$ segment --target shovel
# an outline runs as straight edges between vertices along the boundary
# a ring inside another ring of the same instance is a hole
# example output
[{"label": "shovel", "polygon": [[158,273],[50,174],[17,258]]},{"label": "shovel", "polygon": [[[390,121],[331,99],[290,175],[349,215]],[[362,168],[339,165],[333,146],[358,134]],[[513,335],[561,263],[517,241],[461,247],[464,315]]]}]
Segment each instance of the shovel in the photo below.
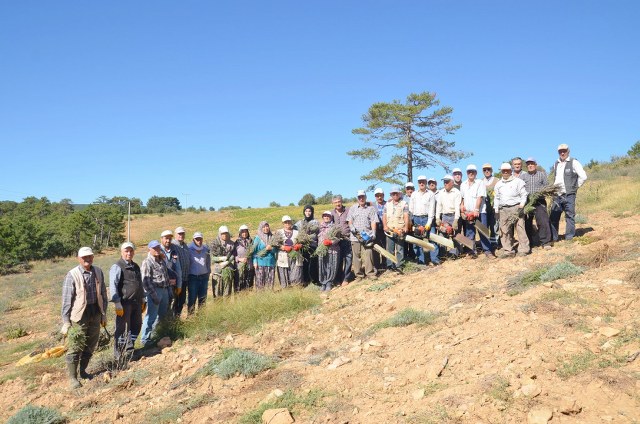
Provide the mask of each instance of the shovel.
[{"label": "shovel", "polygon": [[406,241],[412,244],[414,244],[424,248],[430,251],[434,251],[435,250],[435,246],[427,241],[424,240],[410,235],[406,235],[405,238]]},{"label": "shovel", "polygon": [[479,221],[476,221],[475,224],[476,229],[483,235],[487,238],[491,238],[491,234],[489,228]]},{"label": "shovel", "polygon": [[461,234],[454,235],[454,239],[459,243],[472,250],[474,250],[475,246],[473,241],[467,237]]},{"label": "shovel", "polygon": [[429,240],[434,242],[444,247],[448,248],[453,249],[454,247],[453,241],[448,238],[433,233],[429,233],[428,236]]}]

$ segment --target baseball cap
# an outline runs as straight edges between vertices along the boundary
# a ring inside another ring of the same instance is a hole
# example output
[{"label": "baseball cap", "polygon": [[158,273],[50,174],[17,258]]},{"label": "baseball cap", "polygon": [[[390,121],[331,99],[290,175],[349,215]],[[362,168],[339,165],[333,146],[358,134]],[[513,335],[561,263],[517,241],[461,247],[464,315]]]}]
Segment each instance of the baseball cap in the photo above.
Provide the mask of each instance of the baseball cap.
[{"label": "baseball cap", "polygon": [[91,248],[89,247],[81,247],[78,252],[78,256],[79,258],[87,256],[93,256],[94,254]]},{"label": "baseball cap", "polygon": [[537,162],[535,158],[533,157],[528,157],[525,162],[526,163],[532,162],[537,164]]},{"label": "baseball cap", "polygon": [[453,179],[453,178],[450,174],[446,174],[442,179],[444,181],[454,180]]},{"label": "baseball cap", "polygon": [[408,182],[405,184],[405,188],[415,188],[414,183],[410,182]]},{"label": "baseball cap", "polygon": [[477,169],[476,165],[472,164],[470,164],[466,167],[466,171],[477,171]]},{"label": "baseball cap", "polygon": [[330,211],[324,211],[322,214],[322,216],[329,215],[327,216],[331,216],[332,215]]},{"label": "baseball cap", "polygon": [[418,182],[421,181],[426,181],[427,179],[427,177],[423,175],[419,175],[421,176],[418,176],[417,180]]},{"label": "baseball cap", "polygon": [[203,234],[200,232],[195,232],[193,236],[193,239],[199,238],[203,238]]},{"label": "baseball cap", "polygon": [[374,192],[374,195],[379,194],[384,194],[384,192],[382,188],[376,188]]},{"label": "baseball cap", "polygon": [[173,234],[171,230],[166,230],[161,233],[161,237],[169,236],[173,237]]},{"label": "baseball cap", "polygon": [[401,193],[402,191],[400,187],[394,187],[390,190],[390,194],[397,193]]},{"label": "baseball cap", "polygon": [[292,221],[291,217],[288,215],[284,215],[281,220],[282,222],[291,221]]},{"label": "baseball cap", "polygon": [[483,170],[484,169],[489,168],[489,169],[493,169],[492,165],[490,163],[486,163],[482,165]]},{"label": "baseball cap", "polygon": [[148,243],[148,248],[150,249],[154,249],[158,247],[160,247],[160,243],[156,240],[152,240],[152,241]]},{"label": "baseball cap", "polygon": [[186,233],[185,229],[181,226],[180,226],[176,228],[174,232],[176,234],[182,233]]},{"label": "baseball cap", "polygon": [[461,169],[459,168],[455,168],[452,170],[452,174],[458,173],[462,173]]},{"label": "baseball cap", "polygon": [[363,190],[358,190],[357,193],[358,198],[360,196],[366,196],[366,192]]},{"label": "baseball cap", "polygon": [[437,180],[434,178],[428,178],[427,183],[433,182],[437,183]]},{"label": "baseball cap", "polygon": [[569,148],[568,144],[563,144],[565,143],[558,145],[557,150],[562,150],[564,149],[569,150]]},{"label": "baseball cap", "polygon": [[501,164],[500,170],[512,170],[512,169],[511,165],[507,162],[505,162]]},{"label": "baseball cap", "polygon": [[121,250],[125,250],[126,248],[130,248],[134,250],[135,250],[135,247],[133,243],[129,242],[124,242],[121,246]]}]

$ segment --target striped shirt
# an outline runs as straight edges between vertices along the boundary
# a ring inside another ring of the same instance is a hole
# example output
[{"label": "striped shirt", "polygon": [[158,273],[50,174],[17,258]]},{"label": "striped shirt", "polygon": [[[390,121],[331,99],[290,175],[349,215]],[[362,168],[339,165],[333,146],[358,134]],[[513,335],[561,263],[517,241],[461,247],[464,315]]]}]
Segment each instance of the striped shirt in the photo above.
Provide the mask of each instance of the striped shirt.
[{"label": "striped shirt", "polygon": [[537,170],[536,172],[532,174],[528,172],[522,172],[519,176],[525,183],[525,188],[528,194],[532,194],[540,191],[548,185],[548,178],[546,172],[541,170]]}]

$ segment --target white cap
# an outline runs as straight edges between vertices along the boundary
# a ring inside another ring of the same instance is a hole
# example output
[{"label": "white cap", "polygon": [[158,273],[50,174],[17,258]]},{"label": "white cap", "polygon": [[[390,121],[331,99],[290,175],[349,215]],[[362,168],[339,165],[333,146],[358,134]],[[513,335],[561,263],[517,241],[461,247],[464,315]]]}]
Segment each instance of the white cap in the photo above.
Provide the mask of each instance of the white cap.
[{"label": "white cap", "polygon": [[195,232],[193,236],[193,239],[199,238],[203,238],[203,234],[200,232]]},{"label": "white cap", "polygon": [[291,217],[288,215],[284,215],[281,220],[283,223],[287,221],[292,221]]},{"label": "white cap", "polygon": [[366,192],[363,190],[358,190],[357,193],[358,198],[360,196],[366,196]]},{"label": "white cap", "polygon": [[446,174],[442,179],[443,181],[452,180],[453,180],[453,179],[452,175],[448,174]]},{"label": "white cap", "polygon": [[174,230],[175,235],[176,234],[183,233],[186,233],[185,229],[183,228],[185,227],[180,226],[178,227]]},{"label": "white cap", "polygon": [[418,182],[421,181],[427,181],[427,177],[425,175],[422,175],[418,176],[417,180]]},{"label": "white cap", "polygon": [[470,164],[466,167],[466,171],[477,171],[477,169],[476,165],[472,164]]},{"label": "white cap", "polygon": [[382,188],[376,188],[374,192],[374,195],[379,194],[384,194],[384,192]]},{"label": "white cap", "polygon": [[462,173],[462,170],[459,168],[455,168],[452,170],[452,174],[457,173]]},{"label": "white cap", "polygon": [[415,186],[413,182],[408,182],[405,184],[405,188],[409,187],[414,188],[415,188]]},{"label": "white cap", "polygon": [[436,182],[438,181],[434,178],[428,178],[427,181],[427,183],[432,182],[438,183]]},{"label": "white cap", "polygon": [[224,225],[219,227],[218,234],[229,233],[229,230],[227,226]]},{"label": "white cap", "polygon": [[89,247],[81,247],[78,252],[78,256],[79,258],[87,256],[93,256],[94,254],[91,248]]},{"label": "white cap", "polygon": [[133,243],[129,242],[124,242],[121,246],[121,250],[125,250],[126,248],[130,248],[134,250],[135,250],[135,247]]},{"label": "white cap", "polygon": [[169,236],[173,237],[173,234],[171,230],[166,230],[161,233],[161,237]]},{"label": "white cap", "polygon": [[512,169],[511,165],[507,162],[501,163],[500,170],[512,170]]},{"label": "white cap", "polygon": [[239,231],[245,230],[249,230],[249,227],[246,225],[244,224],[239,227]]},{"label": "white cap", "polygon": [[569,150],[569,148],[568,144],[564,144],[564,143],[558,146],[557,150],[562,150],[564,149]]},{"label": "white cap", "polygon": [[331,216],[332,215],[331,211],[324,211],[322,214],[322,216],[327,215]]}]

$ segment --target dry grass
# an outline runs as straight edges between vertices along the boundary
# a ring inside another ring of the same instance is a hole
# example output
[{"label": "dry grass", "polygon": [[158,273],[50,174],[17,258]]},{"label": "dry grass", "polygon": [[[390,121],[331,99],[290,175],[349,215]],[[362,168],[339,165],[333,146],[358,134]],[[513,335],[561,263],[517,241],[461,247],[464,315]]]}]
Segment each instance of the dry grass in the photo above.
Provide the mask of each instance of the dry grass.
[{"label": "dry grass", "polygon": [[602,245],[598,245],[595,249],[579,256],[572,257],[572,262],[580,266],[586,266],[594,268],[599,268],[605,265],[609,262],[614,254],[613,250],[608,243],[603,243]]},{"label": "dry grass", "polygon": [[628,279],[631,285],[637,289],[640,289],[640,266],[636,266],[629,274]]}]

